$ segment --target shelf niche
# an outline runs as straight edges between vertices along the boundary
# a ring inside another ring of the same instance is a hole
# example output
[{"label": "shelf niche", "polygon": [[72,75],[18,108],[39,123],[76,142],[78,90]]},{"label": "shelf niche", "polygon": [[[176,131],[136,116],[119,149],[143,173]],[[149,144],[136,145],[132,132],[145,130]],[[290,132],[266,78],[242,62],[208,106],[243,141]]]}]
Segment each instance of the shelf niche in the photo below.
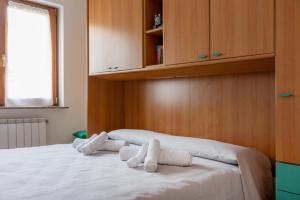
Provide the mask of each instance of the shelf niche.
[{"label": "shelf niche", "polygon": [[[144,0],[144,32],[144,65],[145,67],[150,66],[160,66],[164,63],[159,63],[157,57],[157,46],[163,45],[163,24],[161,27],[155,28],[154,25],[154,19],[155,15],[160,14],[163,21],[163,1],[161,0]],[[162,60],[164,60],[163,57]]]}]

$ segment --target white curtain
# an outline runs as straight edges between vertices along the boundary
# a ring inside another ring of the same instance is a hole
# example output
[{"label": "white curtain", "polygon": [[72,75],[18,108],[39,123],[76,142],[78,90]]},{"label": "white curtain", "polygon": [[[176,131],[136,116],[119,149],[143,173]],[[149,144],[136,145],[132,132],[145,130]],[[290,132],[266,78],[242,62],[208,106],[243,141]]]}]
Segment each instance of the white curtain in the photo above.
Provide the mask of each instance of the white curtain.
[{"label": "white curtain", "polygon": [[6,106],[20,106],[24,107],[29,106],[49,106],[53,105],[52,88],[52,58],[51,35],[51,31],[50,18],[48,10],[38,8],[10,1],[8,6],[7,15],[7,57],[6,80]]}]

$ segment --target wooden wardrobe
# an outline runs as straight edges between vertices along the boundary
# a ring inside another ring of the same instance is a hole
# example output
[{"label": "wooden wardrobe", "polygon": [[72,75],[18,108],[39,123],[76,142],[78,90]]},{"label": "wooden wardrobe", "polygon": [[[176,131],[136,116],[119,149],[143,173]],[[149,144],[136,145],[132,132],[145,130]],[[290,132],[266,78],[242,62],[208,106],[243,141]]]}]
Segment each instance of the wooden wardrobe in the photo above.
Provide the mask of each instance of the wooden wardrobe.
[{"label": "wooden wardrobe", "polygon": [[284,162],[300,164],[300,146],[298,142],[300,141],[300,109],[300,84],[300,38],[299,40],[300,32],[300,2],[296,0],[277,0],[277,40],[276,73],[276,136],[277,144],[276,148],[277,152],[277,159]]},{"label": "wooden wardrobe", "polygon": [[276,40],[276,114],[276,124],[275,128],[276,132],[276,149],[277,169],[276,173],[277,181],[277,199],[281,200],[288,199],[300,199],[300,147],[299,143],[300,139],[300,88],[300,8],[300,1],[296,0],[277,0],[276,11],[277,9],[276,28],[277,35]]},{"label": "wooden wardrobe", "polygon": [[[89,0],[89,69],[88,114],[88,130],[90,134],[104,130],[108,131],[120,128],[130,128],[154,130],[170,134],[207,138],[256,148],[275,160],[275,132],[274,128],[275,98],[275,88],[274,73],[275,67],[274,40],[275,4],[274,0]],[[156,45],[163,45],[163,63],[156,63]],[[163,25],[159,27],[153,27],[154,16],[158,14],[162,16]]]},{"label": "wooden wardrobe", "polygon": [[[300,0],[89,0],[89,67],[88,100],[88,134],[122,128],[145,129],[176,135],[207,138],[255,148],[269,156],[276,163],[276,189],[277,199],[300,199],[300,127],[300,101],[297,97],[300,93],[300,25]],[[154,16],[160,14],[163,26],[153,28]],[[162,62],[158,63],[156,47],[163,46]]]}]

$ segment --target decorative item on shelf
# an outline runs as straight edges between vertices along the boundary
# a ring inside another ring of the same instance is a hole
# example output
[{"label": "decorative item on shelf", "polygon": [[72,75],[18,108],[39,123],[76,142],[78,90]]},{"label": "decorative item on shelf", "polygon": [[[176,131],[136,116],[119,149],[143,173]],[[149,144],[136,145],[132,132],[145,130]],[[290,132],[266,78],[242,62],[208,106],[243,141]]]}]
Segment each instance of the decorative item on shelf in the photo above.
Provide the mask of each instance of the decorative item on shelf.
[{"label": "decorative item on shelf", "polygon": [[156,48],[156,64],[163,64],[163,45],[157,45]]},{"label": "decorative item on shelf", "polygon": [[154,28],[153,26],[154,29],[159,28],[162,26],[162,19],[161,14],[158,14],[154,16]]}]

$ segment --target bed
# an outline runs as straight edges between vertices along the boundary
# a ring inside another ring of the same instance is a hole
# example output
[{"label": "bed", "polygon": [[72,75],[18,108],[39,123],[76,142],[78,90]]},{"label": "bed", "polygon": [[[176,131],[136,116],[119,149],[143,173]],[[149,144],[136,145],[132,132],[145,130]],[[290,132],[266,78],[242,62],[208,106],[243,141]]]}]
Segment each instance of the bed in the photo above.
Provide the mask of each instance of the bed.
[{"label": "bed", "polygon": [[[193,157],[193,165],[190,167],[181,167],[160,165],[158,173],[147,173],[140,168],[132,169],[127,167],[125,162],[120,161],[118,153],[100,151],[90,156],[85,156],[74,150],[70,144],[7,150],[0,150],[0,199],[13,200],[57,200],[62,199],[66,200],[70,199],[75,200],[94,200],[109,199],[116,200],[120,199],[125,200],[148,199],[172,200],[181,199],[199,200],[203,199],[208,200],[238,200],[249,199],[249,195],[246,190],[254,190],[258,185],[252,185],[251,179],[247,184],[250,184],[246,187],[242,176],[251,176],[248,171],[242,174],[240,165],[230,164],[200,157]],[[265,199],[269,194],[261,194],[261,199]]]}]

